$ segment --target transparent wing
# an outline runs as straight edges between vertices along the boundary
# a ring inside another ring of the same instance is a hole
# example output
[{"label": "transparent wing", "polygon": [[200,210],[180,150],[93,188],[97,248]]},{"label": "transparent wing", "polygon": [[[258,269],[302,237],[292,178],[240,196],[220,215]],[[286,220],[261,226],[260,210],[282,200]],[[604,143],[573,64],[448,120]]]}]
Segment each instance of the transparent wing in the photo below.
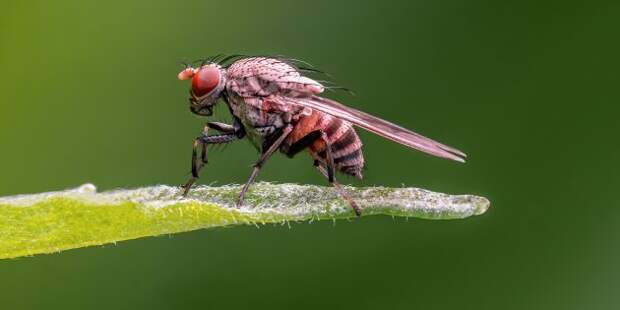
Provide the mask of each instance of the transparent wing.
[{"label": "transparent wing", "polygon": [[317,96],[313,96],[306,98],[280,98],[290,103],[308,107],[337,117],[350,122],[373,133],[406,146],[416,149],[435,156],[449,159],[461,162],[465,162],[466,154],[456,149],[438,142],[397,125],[387,121],[366,113],[344,105],[332,100]]}]

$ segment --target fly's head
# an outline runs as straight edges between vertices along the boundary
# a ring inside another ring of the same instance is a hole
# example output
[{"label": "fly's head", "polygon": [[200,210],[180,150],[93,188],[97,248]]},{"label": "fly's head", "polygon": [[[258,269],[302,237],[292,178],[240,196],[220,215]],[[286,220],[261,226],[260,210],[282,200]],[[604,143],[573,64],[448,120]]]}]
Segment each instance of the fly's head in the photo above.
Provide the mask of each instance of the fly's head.
[{"label": "fly's head", "polygon": [[212,110],[220,97],[224,89],[225,81],[225,72],[223,68],[216,64],[209,64],[198,67],[200,68],[187,67],[177,75],[180,80],[192,80],[192,86],[190,90],[190,96],[189,100],[190,106],[190,111],[195,114],[203,116],[210,116],[213,112]]}]

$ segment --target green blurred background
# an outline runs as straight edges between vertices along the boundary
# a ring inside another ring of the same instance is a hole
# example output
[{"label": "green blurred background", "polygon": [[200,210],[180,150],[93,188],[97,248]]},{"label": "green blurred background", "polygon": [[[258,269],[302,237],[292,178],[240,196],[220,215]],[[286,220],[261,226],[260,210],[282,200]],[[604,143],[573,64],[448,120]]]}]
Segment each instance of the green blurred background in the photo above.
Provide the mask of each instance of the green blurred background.
[{"label": "green blurred background", "polygon": [[[187,178],[191,142],[206,121],[187,111],[187,84],[175,80],[182,61],[220,53],[283,54],[309,61],[334,76],[334,80],[358,92],[356,97],[334,92],[330,96],[466,151],[470,160],[464,165],[426,156],[362,131],[368,165],[365,182],[342,179],[356,185],[419,186],[443,192],[480,194],[491,198],[492,208],[483,216],[459,221],[432,221],[372,217],[348,221],[206,230],[0,262],[0,308],[5,309],[268,309],[283,308],[306,309],[342,308],[365,309],[613,309],[620,305],[620,242],[618,108],[620,5],[618,1],[223,1],[4,1],[0,6],[0,196],[61,189],[92,181],[100,190],[156,184],[180,184]],[[212,153],[211,165],[204,172],[202,182],[220,184],[244,182],[257,153],[246,141]],[[279,154],[265,167],[261,180],[325,184],[305,154],[290,160]],[[215,119],[227,120],[226,110],[220,109]]]}]

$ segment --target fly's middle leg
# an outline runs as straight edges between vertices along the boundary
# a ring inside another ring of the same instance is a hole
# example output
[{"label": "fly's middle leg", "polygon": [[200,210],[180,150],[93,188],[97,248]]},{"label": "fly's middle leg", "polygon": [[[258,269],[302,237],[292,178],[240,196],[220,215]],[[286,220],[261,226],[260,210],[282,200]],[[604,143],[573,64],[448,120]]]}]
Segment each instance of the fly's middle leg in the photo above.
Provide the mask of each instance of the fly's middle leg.
[{"label": "fly's middle leg", "polygon": [[289,124],[282,129],[281,133],[276,140],[271,143],[268,147],[263,149],[262,153],[258,160],[254,165],[252,172],[248,180],[242,189],[238,201],[237,206],[243,205],[244,198],[246,193],[250,186],[255,180],[261,169],[265,163],[270,157],[282,144],[285,139],[286,139],[293,129],[293,126]]}]

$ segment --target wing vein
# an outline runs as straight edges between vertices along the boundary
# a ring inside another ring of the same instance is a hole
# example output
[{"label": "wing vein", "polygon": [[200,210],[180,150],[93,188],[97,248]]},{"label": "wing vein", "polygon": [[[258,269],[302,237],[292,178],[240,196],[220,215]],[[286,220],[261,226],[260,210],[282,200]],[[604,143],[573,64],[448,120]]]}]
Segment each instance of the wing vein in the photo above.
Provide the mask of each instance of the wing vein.
[{"label": "wing vein", "polygon": [[465,161],[466,154],[455,148],[443,144],[385,120],[347,106],[329,99],[317,96],[313,96],[306,98],[286,98],[295,103],[338,117],[385,138],[401,144],[424,152],[435,156],[449,159],[461,162]]}]

